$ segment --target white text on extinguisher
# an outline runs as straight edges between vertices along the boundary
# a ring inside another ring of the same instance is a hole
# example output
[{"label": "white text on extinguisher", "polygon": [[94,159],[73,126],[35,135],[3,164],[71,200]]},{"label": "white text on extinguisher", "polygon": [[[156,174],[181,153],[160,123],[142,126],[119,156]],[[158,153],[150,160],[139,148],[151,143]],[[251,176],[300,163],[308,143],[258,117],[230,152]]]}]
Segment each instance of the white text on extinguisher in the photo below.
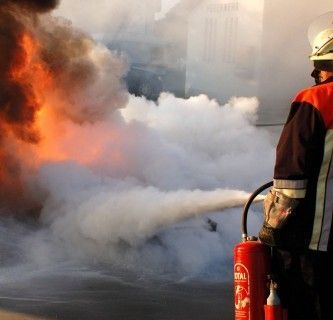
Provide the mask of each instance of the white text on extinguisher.
[{"label": "white text on extinguisher", "polygon": [[245,272],[235,272],[234,275],[234,279],[237,280],[246,280],[246,281],[248,280],[247,275]]}]

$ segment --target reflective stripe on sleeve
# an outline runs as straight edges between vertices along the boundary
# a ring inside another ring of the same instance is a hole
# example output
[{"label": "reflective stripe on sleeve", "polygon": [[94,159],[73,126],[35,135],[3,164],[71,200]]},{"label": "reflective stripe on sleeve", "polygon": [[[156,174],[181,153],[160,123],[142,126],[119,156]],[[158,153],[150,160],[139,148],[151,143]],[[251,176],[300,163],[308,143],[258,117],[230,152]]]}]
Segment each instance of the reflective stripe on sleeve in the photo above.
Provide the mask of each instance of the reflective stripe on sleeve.
[{"label": "reflective stripe on sleeve", "polygon": [[292,180],[278,179],[274,179],[273,182],[273,187],[277,189],[306,189],[307,185],[307,181],[306,179],[302,180]]},{"label": "reflective stripe on sleeve", "polygon": [[275,188],[274,186],[274,188],[276,191],[281,193],[290,198],[304,198],[306,193],[306,189],[285,189]]}]

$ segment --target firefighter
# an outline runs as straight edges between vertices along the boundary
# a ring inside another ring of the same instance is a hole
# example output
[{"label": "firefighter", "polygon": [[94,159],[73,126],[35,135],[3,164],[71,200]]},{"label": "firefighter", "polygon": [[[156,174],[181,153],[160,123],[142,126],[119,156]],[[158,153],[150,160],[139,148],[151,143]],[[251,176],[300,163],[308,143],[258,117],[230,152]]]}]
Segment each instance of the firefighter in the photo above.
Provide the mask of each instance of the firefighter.
[{"label": "firefighter", "polygon": [[282,130],[276,150],[276,156],[273,180],[273,186],[264,200],[264,211],[265,219],[259,234],[260,240],[274,248],[274,266],[275,275],[279,284],[279,292],[282,304],[288,309],[288,320],[333,320],[333,309],[330,290],[333,286],[333,165],[332,157],[333,153],[333,11],[316,19],[310,26],[309,33],[313,50],[310,57],[314,65],[314,69],[311,76],[315,78],[316,84],[297,93],[291,104],[290,111],[286,122]]}]

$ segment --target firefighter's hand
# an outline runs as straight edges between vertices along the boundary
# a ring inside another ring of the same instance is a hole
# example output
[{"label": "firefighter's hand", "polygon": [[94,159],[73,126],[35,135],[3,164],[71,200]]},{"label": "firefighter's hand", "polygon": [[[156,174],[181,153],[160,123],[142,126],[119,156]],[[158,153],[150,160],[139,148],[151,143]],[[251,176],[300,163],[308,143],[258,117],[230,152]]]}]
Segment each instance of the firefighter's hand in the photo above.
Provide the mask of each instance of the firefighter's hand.
[{"label": "firefighter's hand", "polygon": [[278,229],[282,227],[287,221],[289,216],[294,213],[294,209],[299,205],[299,199],[291,198],[281,193],[272,188],[266,196],[263,203],[264,209],[264,220],[270,227]]}]

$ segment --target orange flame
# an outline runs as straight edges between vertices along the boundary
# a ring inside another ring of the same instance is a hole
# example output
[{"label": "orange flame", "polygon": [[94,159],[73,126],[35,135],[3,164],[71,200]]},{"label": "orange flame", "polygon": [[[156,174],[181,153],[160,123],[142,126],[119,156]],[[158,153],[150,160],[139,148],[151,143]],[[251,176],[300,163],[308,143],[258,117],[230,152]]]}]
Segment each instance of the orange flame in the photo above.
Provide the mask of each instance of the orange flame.
[{"label": "orange flame", "polygon": [[52,86],[52,76],[46,65],[40,60],[40,53],[41,47],[38,42],[31,33],[26,32],[21,35],[19,42],[19,47],[21,48],[14,59],[14,63],[11,69],[10,74],[11,78],[21,84],[29,86],[32,90],[33,95],[30,96],[31,100],[30,103],[35,106],[37,112],[40,109],[45,99],[43,95],[44,90]]},{"label": "orange flame", "polygon": [[[121,145],[122,139],[126,139],[106,122],[102,122],[98,124],[86,123],[82,124],[72,123],[61,111],[71,107],[69,101],[65,99],[61,90],[58,77],[42,58],[42,45],[32,32],[26,31],[19,36],[17,47],[18,49],[13,56],[8,75],[10,82],[17,84],[24,92],[25,104],[22,116],[27,116],[26,124],[20,121],[0,121],[0,127],[6,131],[5,138],[1,141],[0,158],[5,165],[0,164],[0,179],[8,192],[0,195],[0,199],[7,199],[11,194],[14,202],[25,201],[24,178],[25,174],[35,172],[44,161],[61,161],[72,160],[85,165],[93,164],[100,159],[105,156],[105,150],[110,141],[116,141],[107,153],[107,160],[111,162],[114,168],[122,169],[130,166],[125,158]],[[13,154],[13,161],[6,159]],[[10,168],[11,164],[16,165],[15,170]],[[10,152],[6,147],[10,145]],[[57,108],[57,104],[63,107]]]}]

